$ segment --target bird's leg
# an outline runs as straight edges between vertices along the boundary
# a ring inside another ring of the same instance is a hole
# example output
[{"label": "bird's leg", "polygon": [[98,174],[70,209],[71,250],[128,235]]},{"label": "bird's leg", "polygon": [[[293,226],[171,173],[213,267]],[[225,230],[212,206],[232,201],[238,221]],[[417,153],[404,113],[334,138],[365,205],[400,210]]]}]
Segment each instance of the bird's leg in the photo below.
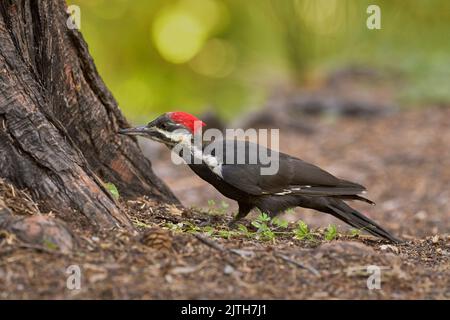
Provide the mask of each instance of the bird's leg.
[{"label": "bird's leg", "polygon": [[238,213],[234,218],[228,225],[230,228],[236,226],[238,221],[247,216],[250,211],[250,210],[254,207],[248,204],[239,202],[238,205],[239,205],[239,209]]}]

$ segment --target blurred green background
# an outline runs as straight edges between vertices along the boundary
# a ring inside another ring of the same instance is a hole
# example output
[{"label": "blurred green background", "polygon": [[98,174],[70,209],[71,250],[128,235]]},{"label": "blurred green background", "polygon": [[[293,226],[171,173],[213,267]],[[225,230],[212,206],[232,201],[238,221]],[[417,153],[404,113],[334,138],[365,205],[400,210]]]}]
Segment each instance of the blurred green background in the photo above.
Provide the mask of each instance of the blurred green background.
[{"label": "blurred green background", "polygon": [[[134,0],[72,0],[68,3],[81,7],[81,31],[86,39],[100,73],[126,115],[133,122],[143,122],[162,112],[173,110],[183,110],[199,113],[213,108],[223,117],[228,119],[242,111],[262,106],[269,95],[278,87],[306,86],[316,78],[348,65],[358,65],[401,73],[408,81],[397,97],[406,104],[447,103],[450,99],[450,0],[413,1],[315,0],[284,1],[268,0]],[[366,26],[367,8],[372,3],[381,7],[381,30],[369,30]]]}]

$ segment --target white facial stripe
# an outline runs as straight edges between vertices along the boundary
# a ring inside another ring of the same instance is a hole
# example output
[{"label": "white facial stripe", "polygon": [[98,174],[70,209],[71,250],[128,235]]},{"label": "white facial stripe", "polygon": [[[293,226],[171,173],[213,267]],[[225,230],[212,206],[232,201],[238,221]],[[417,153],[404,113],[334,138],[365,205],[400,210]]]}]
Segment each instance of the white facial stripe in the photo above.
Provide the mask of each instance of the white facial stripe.
[{"label": "white facial stripe", "polygon": [[199,149],[194,145],[195,146],[191,146],[191,151],[195,158],[200,159],[217,175],[221,177],[222,177],[222,163],[219,162],[217,158],[213,156],[208,154],[206,155]]},{"label": "white facial stripe", "polygon": [[189,144],[192,137],[193,136],[189,133],[183,130],[178,130],[174,132],[170,132],[162,130],[163,129],[156,128],[157,131],[168,139],[172,140],[172,141],[180,143],[182,142],[189,141]]},{"label": "white facial stripe", "polygon": [[222,177],[222,163],[219,162],[217,158],[209,154],[204,154],[197,146],[192,144],[191,139],[192,141],[192,134],[188,133],[185,131],[175,132],[173,133],[161,130],[162,129],[157,129],[159,132],[169,139],[188,148],[195,159],[200,160],[206,164],[212,172],[221,177]]}]

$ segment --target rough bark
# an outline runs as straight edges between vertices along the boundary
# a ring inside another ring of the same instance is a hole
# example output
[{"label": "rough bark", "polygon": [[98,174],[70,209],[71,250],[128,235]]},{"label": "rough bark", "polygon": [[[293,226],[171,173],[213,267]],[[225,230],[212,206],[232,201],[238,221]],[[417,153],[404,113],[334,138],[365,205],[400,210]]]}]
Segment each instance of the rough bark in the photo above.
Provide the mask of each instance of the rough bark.
[{"label": "rough bark", "polygon": [[129,220],[119,209],[115,200],[104,187],[102,181],[114,183],[123,197],[145,195],[166,202],[178,202],[170,190],[154,175],[149,161],[144,158],[134,139],[116,134],[119,128],[128,126],[115,101],[98,74],[85,42],[80,33],[67,27],[66,3],[62,0],[37,1],[27,0],[0,0],[0,177],[5,178],[20,188],[27,188],[46,210],[52,210],[63,219],[68,220],[84,215],[89,223],[101,227],[130,226]]}]

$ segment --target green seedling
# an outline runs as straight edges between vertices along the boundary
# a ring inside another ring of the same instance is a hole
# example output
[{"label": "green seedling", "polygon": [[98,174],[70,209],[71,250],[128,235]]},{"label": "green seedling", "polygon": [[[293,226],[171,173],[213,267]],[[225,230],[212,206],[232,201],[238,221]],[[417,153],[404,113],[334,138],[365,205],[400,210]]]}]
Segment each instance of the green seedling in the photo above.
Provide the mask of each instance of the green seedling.
[{"label": "green seedling", "polygon": [[277,227],[285,229],[287,228],[289,224],[288,221],[279,219],[280,218],[274,217],[271,222],[271,224]]},{"label": "green seedling", "polygon": [[244,236],[248,237],[252,237],[253,233],[250,231],[248,229],[245,225],[241,224],[239,224],[238,227],[239,233]]},{"label": "green seedling", "polygon": [[256,228],[257,228],[256,236],[260,235],[262,239],[267,240],[274,240],[275,238],[275,234],[271,229],[268,224],[271,220],[270,216],[269,215],[265,213],[261,213],[257,218],[256,220],[252,221],[252,225]]},{"label": "green seedling", "polygon": [[228,239],[235,235],[235,233],[233,231],[229,230],[219,230],[217,234],[218,234],[219,237],[223,238]]},{"label": "green seedling", "polygon": [[214,232],[215,234],[215,229],[213,227],[209,226],[206,226],[202,228],[202,232],[205,233],[210,236],[213,236]]},{"label": "green seedling", "polygon": [[331,241],[335,239],[336,239],[337,235],[337,229],[336,225],[332,224],[329,224],[327,228],[325,234],[325,238],[327,241]]},{"label": "green seedling", "polygon": [[228,209],[229,208],[229,204],[226,202],[222,200],[221,203],[221,208],[224,209]]},{"label": "green seedling", "polygon": [[350,231],[350,235],[353,237],[357,237],[361,234],[361,230],[353,228]]},{"label": "green seedling", "polygon": [[257,218],[257,220],[261,221],[262,222],[269,222],[271,220],[270,216],[266,213],[262,212]]},{"label": "green seedling", "polygon": [[306,239],[312,241],[313,239],[313,235],[312,235],[308,226],[304,221],[301,220],[297,222],[297,226],[294,231],[295,236],[294,237],[299,240],[304,240]]},{"label": "green seedling", "polygon": [[183,222],[183,224],[186,227],[184,231],[190,233],[194,233],[201,232],[202,230],[201,228],[188,221]]},{"label": "green seedling", "polygon": [[216,206],[216,202],[215,201],[211,199],[212,200],[208,200],[208,206],[210,210],[214,210]]}]

